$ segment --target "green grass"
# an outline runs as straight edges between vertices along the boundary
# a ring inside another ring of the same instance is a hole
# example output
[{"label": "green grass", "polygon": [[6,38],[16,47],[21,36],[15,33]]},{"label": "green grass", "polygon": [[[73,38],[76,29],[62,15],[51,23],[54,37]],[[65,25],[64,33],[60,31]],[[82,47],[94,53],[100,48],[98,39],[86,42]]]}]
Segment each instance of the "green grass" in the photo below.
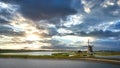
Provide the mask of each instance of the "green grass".
[{"label": "green grass", "polygon": [[[85,56],[81,54],[73,53],[54,53],[51,55],[12,55],[4,54],[0,54],[0,58],[43,58],[47,59],[51,58],[55,59],[54,58],[58,59],[56,58],[61,59],[66,59],[75,58],[79,58],[92,57],[90,56]],[[69,56],[72,55],[74,56]]]},{"label": "green grass", "polygon": [[52,56],[48,55],[38,55],[40,56],[36,55],[38,56],[32,55],[0,55],[0,58],[23,58],[27,59],[27,58],[40,59],[66,59],[71,57],[65,56],[56,56],[50,55]]},{"label": "green grass", "polygon": [[93,54],[97,55],[104,56],[109,56],[120,55],[120,52],[96,52]]}]

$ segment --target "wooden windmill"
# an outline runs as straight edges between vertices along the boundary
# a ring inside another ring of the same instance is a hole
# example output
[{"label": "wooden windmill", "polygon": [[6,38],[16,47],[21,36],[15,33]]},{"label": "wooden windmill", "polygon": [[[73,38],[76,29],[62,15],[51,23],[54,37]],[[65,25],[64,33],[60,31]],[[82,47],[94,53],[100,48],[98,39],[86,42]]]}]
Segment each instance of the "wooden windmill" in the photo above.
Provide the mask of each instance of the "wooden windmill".
[{"label": "wooden windmill", "polygon": [[88,40],[87,51],[90,55],[93,55],[93,45],[91,45],[89,39]]}]

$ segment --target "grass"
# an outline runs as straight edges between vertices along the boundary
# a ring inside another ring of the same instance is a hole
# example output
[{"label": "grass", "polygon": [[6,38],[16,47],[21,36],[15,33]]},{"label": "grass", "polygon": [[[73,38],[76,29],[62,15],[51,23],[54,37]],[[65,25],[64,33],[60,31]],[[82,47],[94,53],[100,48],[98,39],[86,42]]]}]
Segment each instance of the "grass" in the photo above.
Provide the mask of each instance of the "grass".
[{"label": "grass", "polygon": [[56,56],[50,55],[52,56],[48,55],[36,55],[38,56],[34,55],[0,55],[0,58],[23,58],[28,59],[26,58],[39,59],[55,59],[59,58],[60,60],[60,58],[65,59],[70,57],[67,56]]},{"label": "grass", "polygon": [[97,55],[104,56],[111,56],[120,55],[120,52],[96,52],[93,54]]},{"label": "grass", "polygon": [[[19,55],[6,54],[0,54],[0,58],[56,58],[60,59],[59,58],[65,59],[69,58],[67,59],[72,58],[81,58],[94,57],[89,55],[84,55],[81,53],[82,54],[74,53],[54,53],[51,55],[21,55],[17,54]],[[70,56],[71,55],[73,56]]]}]

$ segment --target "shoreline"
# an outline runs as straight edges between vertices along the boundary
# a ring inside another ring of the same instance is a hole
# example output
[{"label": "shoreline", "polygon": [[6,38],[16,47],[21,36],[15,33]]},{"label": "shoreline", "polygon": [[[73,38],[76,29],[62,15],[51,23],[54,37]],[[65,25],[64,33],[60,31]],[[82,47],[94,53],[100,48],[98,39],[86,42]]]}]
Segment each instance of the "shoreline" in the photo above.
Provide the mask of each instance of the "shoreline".
[{"label": "shoreline", "polygon": [[25,55],[0,55],[0,58],[9,58],[13,59],[11,58],[25,59],[44,59],[48,60],[46,59],[55,60],[78,60],[87,61],[100,62],[108,63],[115,64],[119,64],[120,66],[120,59],[117,60],[117,59],[101,58],[93,57],[83,57],[79,58],[73,57],[61,57],[47,56],[39,56]]},{"label": "shoreline", "polygon": [[109,59],[103,58],[80,58],[80,60],[90,61],[101,62],[109,63],[114,64],[120,64],[120,60]]}]

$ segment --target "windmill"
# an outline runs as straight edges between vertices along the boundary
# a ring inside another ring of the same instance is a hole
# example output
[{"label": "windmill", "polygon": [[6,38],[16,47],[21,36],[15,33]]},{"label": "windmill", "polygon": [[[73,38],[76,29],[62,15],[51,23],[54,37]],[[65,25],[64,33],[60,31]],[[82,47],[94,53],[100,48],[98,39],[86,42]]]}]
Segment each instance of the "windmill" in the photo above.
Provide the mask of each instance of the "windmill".
[{"label": "windmill", "polygon": [[89,40],[88,38],[88,42],[86,43],[88,43],[87,48],[87,52],[91,55],[93,55],[93,45],[91,45]]}]

